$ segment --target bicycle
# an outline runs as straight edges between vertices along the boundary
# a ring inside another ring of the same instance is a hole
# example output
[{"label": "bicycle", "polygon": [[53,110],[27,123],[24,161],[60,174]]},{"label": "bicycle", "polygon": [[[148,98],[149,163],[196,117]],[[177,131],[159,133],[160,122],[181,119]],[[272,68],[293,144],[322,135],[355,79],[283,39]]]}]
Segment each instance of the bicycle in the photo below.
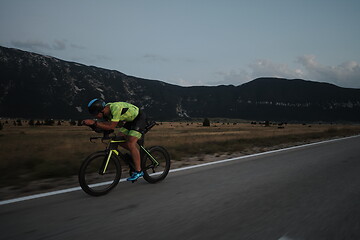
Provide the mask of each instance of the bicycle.
[{"label": "bicycle", "polygon": [[[90,143],[97,139],[101,139],[101,142],[108,141],[106,149],[102,151],[98,151],[91,154],[82,162],[78,176],[80,185],[84,192],[92,196],[100,196],[108,193],[117,186],[121,178],[122,170],[120,162],[121,160],[129,166],[129,171],[130,177],[135,168],[131,155],[122,153],[118,150],[118,146],[122,143],[126,141],[123,137],[109,135],[115,131],[103,131],[92,129],[98,132],[104,133],[102,137],[90,137]],[[165,148],[161,146],[154,146],[147,149],[144,146],[144,136],[152,127],[156,125],[156,122],[150,122],[147,125],[141,139],[139,139],[138,143],[140,151],[141,161],[141,167],[144,174],[143,178],[150,183],[156,183],[165,179],[170,169],[170,158],[169,154]]]}]

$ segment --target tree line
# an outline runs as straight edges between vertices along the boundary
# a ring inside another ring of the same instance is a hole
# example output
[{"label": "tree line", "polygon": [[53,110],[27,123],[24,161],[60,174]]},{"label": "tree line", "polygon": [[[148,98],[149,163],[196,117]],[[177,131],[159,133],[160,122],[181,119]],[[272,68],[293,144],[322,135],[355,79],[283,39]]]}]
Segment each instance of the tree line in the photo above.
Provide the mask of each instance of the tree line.
[{"label": "tree line", "polygon": [[18,119],[16,120],[5,120],[4,122],[0,121],[0,130],[2,130],[3,129],[5,125],[9,125],[11,124],[14,126],[27,126],[25,125],[32,126],[53,126],[57,125],[58,126],[65,125],[78,126],[82,126],[82,121],[84,120],[68,120],[70,121],[60,120],[49,119],[41,120],[33,120],[35,119],[27,120]]}]

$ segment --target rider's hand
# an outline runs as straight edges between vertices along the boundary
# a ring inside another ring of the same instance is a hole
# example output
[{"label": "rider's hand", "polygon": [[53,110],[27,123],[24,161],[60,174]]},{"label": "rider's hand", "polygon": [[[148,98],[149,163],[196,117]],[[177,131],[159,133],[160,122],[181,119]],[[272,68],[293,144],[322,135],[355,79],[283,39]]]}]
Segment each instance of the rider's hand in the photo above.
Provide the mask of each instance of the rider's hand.
[{"label": "rider's hand", "polygon": [[83,121],[83,125],[84,124],[88,126],[93,126],[95,123],[95,121],[91,119],[87,119]]}]

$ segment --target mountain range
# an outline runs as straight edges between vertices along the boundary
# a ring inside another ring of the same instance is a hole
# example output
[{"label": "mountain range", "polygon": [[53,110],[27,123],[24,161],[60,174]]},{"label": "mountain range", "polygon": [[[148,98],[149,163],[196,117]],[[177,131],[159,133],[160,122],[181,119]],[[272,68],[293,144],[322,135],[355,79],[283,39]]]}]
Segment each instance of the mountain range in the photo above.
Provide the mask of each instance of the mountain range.
[{"label": "mountain range", "polygon": [[43,119],[81,119],[89,117],[87,110],[87,104],[91,99],[99,97],[108,102],[119,101],[125,101],[133,103],[143,108],[153,118],[159,120],[168,120],[213,117],[246,119],[251,120],[292,121],[345,121],[358,122],[360,118],[360,89],[343,88],[327,83],[323,83],[298,79],[266,78],[259,78],[238,86],[228,85],[183,87],[166,83],[161,81],[144,79],[126,75],[120,72],[63,60],[52,57],[10,48],[0,47],[0,117]]}]

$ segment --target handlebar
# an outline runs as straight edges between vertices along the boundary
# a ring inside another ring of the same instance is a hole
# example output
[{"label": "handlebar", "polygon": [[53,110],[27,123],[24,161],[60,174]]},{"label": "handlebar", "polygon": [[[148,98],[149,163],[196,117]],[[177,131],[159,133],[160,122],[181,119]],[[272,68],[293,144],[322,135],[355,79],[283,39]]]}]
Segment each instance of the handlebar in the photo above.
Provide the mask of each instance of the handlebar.
[{"label": "handlebar", "polygon": [[111,131],[104,131],[103,132],[102,131],[103,135],[102,137],[90,137],[90,142],[93,142],[93,140],[100,139],[103,141],[105,140],[109,140],[113,138],[109,136],[110,134],[114,132],[114,130],[109,130]]},{"label": "handlebar", "polygon": [[113,130],[105,130],[98,128],[97,128],[94,126],[89,126],[92,130],[98,133],[103,133],[103,136],[101,137],[90,137],[90,142],[93,142],[93,140],[100,139],[103,141],[104,140],[108,140],[112,138],[109,135],[115,131]]}]

